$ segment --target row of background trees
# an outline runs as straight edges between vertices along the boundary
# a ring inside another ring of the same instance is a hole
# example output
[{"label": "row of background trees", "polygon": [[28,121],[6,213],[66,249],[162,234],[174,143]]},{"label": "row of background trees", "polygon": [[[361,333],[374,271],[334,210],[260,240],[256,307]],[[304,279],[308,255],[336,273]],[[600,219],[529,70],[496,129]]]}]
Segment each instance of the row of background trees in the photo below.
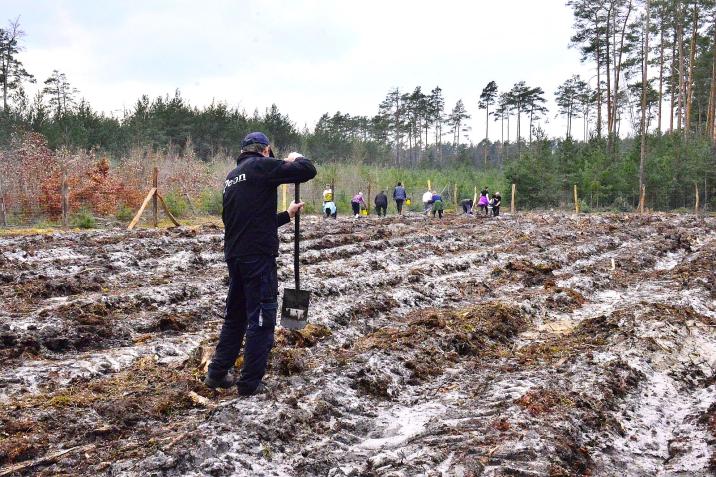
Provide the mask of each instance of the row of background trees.
[{"label": "row of background trees", "polygon": [[[557,205],[567,197],[572,184],[578,184],[592,205],[635,205],[642,185],[646,187],[649,205],[661,208],[686,207],[693,201],[695,185],[700,187],[703,203],[712,203],[716,178],[713,143],[716,136],[716,8],[713,0],[571,0],[566,3],[574,15],[574,32],[570,44],[581,52],[582,61],[594,69],[593,78],[569,77],[553,93],[557,110],[547,110],[547,93],[539,86],[519,81],[503,90],[492,80],[466,104],[462,99],[449,109],[439,85],[428,91],[417,85],[412,91],[390,90],[370,117],[338,112],[321,115],[313,128],[300,130],[275,104],[261,112],[248,113],[220,102],[201,107],[191,106],[178,92],[154,99],[143,96],[119,118],[95,111],[61,72],[55,70],[33,98],[27,97],[25,85],[36,80],[20,61],[23,33],[17,20],[0,30],[0,83],[3,93],[3,108],[0,117],[0,146],[25,131],[35,131],[46,137],[50,149],[65,147],[106,152],[117,162],[137,147],[190,153],[205,161],[220,155],[236,155],[242,136],[249,130],[265,130],[279,149],[299,148],[320,162],[354,163],[408,167],[455,167],[496,168],[518,184],[533,206]],[[473,107],[486,116],[484,139],[476,143],[468,122]],[[565,118],[564,136],[548,138],[540,122],[556,115]],[[500,129],[499,141],[489,141],[491,123]]]}]

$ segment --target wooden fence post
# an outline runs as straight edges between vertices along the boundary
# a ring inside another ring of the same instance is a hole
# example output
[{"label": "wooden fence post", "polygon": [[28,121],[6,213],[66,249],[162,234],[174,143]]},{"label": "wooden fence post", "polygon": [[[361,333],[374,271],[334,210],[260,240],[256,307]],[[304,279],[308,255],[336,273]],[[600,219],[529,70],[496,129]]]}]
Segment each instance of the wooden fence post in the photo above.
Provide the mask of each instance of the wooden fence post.
[{"label": "wooden fence post", "polygon": [[516,188],[516,184],[514,183],[512,184],[511,193],[511,203],[510,210],[511,214],[515,214],[515,202]]},{"label": "wooden fence post", "polygon": [[61,203],[62,223],[64,228],[68,227],[69,204],[68,191],[69,188],[67,182],[67,171],[64,167],[62,172],[61,193]]},{"label": "wooden fence post", "polygon": [[5,194],[5,190],[3,186],[3,177],[0,177],[0,217],[2,226],[7,226],[6,207]]},{"label": "wooden fence post", "polygon": [[155,166],[153,170],[152,180],[153,186],[145,198],[139,209],[126,229],[132,230],[139,221],[150,200],[153,201],[153,226],[158,227],[158,203],[160,203],[165,213],[175,226],[180,226],[180,224],[173,215],[169,209],[163,197],[159,193],[157,189],[158,181],[158,168]]},{"label": "wooden fence post", "polygon": [[578,214],[580,212],[579,203],[578,197],[577,186],[578,185],[574,184],[574,194],[575,212]]},{"label": "wooden fence post", "polygon": [[431,191],[432,191],[431,182],[431,181],[429,178],[427,182],[428,186],[428,190]]},{"label": "wooden fence post", "polygon": [[371,183],[369,180],[368,185],[368,194],[366,202],[366,207],[367,213],[369,216],[371,212],[370,208],[371,198]]},{"label": "wooden fence post", "polygon": [[695,187],[695,201],[694,214],[698,216],[700,201],[698,183],[696,182],[694,183]]},{"label": "wooden fence post", "polygon": [[0,194],[0,217],[2,225],[3,226],[7,227],[7,221],[6,212],[5,199],[4,194]]},{"label": "wooden fence post", "polygon": [[[152,197],[152,215],[153,227],[158,227],[158,201],[156,193]],[[152,180],[152,186],[156,192],[158,189],[158,167],[154,165],[153,169]]]},{"label": "wooden fence post", "polygon": [[454,185],[454,195],[453,193],[454,198],[453,200],[457,213],[458,205],[458,188],[457,181]]},{"label": "wooden fence post", "polygon": [[286,211],[288,206],[287,202],[287,198],[288,184],[282,184],[282,206],[281,211]]}]

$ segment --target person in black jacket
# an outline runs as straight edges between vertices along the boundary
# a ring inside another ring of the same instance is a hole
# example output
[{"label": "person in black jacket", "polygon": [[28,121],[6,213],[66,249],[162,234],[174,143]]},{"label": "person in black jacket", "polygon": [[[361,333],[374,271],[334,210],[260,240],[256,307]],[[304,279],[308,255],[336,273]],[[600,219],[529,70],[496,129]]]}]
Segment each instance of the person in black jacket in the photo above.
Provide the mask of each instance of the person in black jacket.
[{"label": "person in black jacket", "polygon": [[[217,346],[204,382],[207,386],[227,388],[236,385],[240,395],[245,396],[265,392],[265,387],[261,381],[265,373],[269,353],[273,345],[277,311],[277,274],[276,259],[279,248],[277,228],[289,222],[302,208],[304,204],[293,202],[286,211],[277,214],[277,188],[279,184],[305,182],[315,177],[317,172],[313,164],[298,153],[291,153],[286,160],[275,159],[267,137],[263,133],[255,132],[247,135],[243,141],[241,153],[237,160],[237,167],[229,173],[224,184],[222,217],[225,227],[224,254],[229,273],[229,286],[224,321]],[[237,381],[232,371],[245,336],[243,368]]]},{"label": "person in black jacket", "polygon": [[501,204],[501,196],[500,192],[496,192],[490,202],[492,209],[493,216],[499,216],[499,212]]},{"label": "person in black jacket", "polygon": [[386,216],[388,201],[387,195],[386,195],[385,191],[382,191],[378,194],[377,194],[374,200],[376,211],[379,216]]}]

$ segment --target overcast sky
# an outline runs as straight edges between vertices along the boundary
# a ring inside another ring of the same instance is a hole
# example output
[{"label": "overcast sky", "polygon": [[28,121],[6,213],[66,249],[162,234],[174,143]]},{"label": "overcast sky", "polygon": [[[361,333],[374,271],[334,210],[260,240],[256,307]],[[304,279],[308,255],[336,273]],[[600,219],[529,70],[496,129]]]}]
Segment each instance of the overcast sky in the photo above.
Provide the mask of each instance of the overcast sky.
[{"label": "overcast sky", "polygon": [[[484,111],[477,108],[478,96],[487,82],[494,79],[502,92],[521,79],[546,91],[551,111],[545,128],[550,135],[563,135],[563,120],[555,119],[554,92],[559,84],[576,72],[587,78],[592,77],[591,65],[581,65],[578,52],[569,48],[573,15],[563,0],[407,1],[213,0],[99,1],[81,0],[0,0],[7,19],[18,16],[26,33],[22,58],[26,67],[41,82],[58,68],[95,108],[120,117],[124,107],[130,110],[141,94],[164,95],[178,88],[193,105],[204,105],[216,100],[251,111],[274,103],[300,127],[313,126],[322,113],[338,111],[372,116],[390,88],[412,91],[418,84],[427,92],[439,84],[445,95],[448,110],[461,98],[472,115],[470,139],[478,143],[484,136]],[[490,138],[500,139],[499,123],[490,122]]]}]

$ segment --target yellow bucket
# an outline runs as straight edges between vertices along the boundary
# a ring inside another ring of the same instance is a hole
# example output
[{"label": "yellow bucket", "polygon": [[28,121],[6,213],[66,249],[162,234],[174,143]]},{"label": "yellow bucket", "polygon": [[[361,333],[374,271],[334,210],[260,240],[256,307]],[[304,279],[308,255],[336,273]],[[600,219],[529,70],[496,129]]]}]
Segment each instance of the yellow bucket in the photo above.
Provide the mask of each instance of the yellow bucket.
[{"label": "yellow bucket", "polygon": [[411,204],[411,199],[408,198],[405,203],[406,203],[407,206],[410,206]]},{"label": "yellow bucket", "polygon": [[363,209],[362,211],[361,209],[361,215],[366,216],[368,215],[368,213],[367,209]]}]

